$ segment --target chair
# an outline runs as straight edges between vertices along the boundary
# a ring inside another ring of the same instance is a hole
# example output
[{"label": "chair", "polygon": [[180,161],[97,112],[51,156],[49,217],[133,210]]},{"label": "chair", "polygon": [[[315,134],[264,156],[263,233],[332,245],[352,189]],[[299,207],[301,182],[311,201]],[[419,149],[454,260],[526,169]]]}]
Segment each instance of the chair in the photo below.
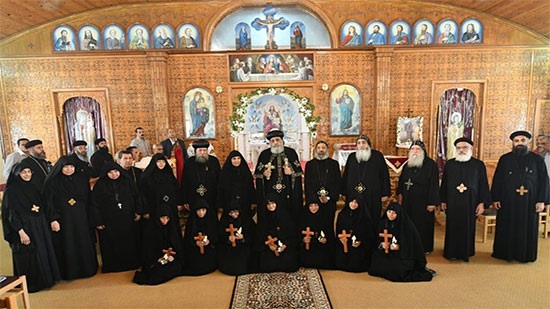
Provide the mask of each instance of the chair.
[{"label": "chair", "polygon": [[549,224],[548,219],[550,212],[550,205],[546,205],[544,210],[543,211],[539,213],[539,226],[542,224],[544,228],[543,229],[543,236],[545,239],[548,238],[549,228]]},{"label": "chair", "polygon": [[483,224],[483,233],[482,242],[483,244],[486,240],[487,238],[487,234],[490,230],[492,233],[492,228],[496,226],[496,218],[497,210],[493,208],[488,208],[478,217],[478,221]]},{"label": "chair", "polygon": [[27,289],[26,276],[23,275],[18,277],[16,276],[5,277],[4,281],[0,282],[0,307],[5,308],[18,308],[17,301],[17,296],[21,295],[23,299],[23,304],[24,308],[30,308],[29,294]]}]

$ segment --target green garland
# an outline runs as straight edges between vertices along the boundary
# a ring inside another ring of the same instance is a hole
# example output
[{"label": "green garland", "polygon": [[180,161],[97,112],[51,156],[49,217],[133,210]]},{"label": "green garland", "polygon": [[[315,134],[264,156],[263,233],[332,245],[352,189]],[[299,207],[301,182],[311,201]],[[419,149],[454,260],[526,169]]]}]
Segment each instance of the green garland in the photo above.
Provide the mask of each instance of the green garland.
[{"label": "green garland", "polygon": [[279,95],[284,94],[290,98],[298,107],[299,112],[304,116],[307,126],[312,135],[316,135],[317,125],[321,118],[320,116],[314,116],[313,114],[315,107],[307,97],[303,97],[291,90],[284,88],[277,90],[271,87],[269,88],[258,88],[249,92],[237,94],[238,101],[233,101],[233,112],[230,118],[230,124],[232,132],[235,135],[243,131],[245,127],[245,121],[244,116],[246,115],[248,107],[253,103],[256,98],[265,95]]}]

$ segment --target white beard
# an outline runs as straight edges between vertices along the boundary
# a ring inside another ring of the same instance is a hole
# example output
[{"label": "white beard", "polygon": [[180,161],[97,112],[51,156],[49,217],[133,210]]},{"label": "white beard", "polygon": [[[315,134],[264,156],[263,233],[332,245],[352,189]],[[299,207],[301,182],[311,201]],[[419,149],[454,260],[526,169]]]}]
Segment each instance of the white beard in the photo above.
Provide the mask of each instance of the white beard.
[{"label": "white beard", "polygon": [[76,153],[76,156],[81,160],[85,162],[88,162],[88,158],[87,155],[83,155]]},{"label": "white beard", "polygon": [[368,149],[361,149],[356,151],[356,158],[358,162],[358,163],[363,162],[365,162],[369,160],[371,156],[371,150],[370,148]]},{"label": "white beard", "polygon": [[465,162],[469,161],[472,157],[472,153],[473,152],[469,151],[465,154],[457,154],[455,158],[456,161],[461,162]]},{"label": "white beard", "polygon": [[199,163],[204,164],[208,161],[208,156],[196,156],[195,161]]},{"label": "white beard", "polygon": [[328,158],[328,154],[326,153],[324,154],[316,154],[315,157],[317,160],[321,160],[321,161],[326,159]]},{"label": "white beard", "polygon": [[280,154],[284,152],[284,145],[280,145],[282,146],[271,146],[271,148],[270,149],[272,154]]},{"label": "white beard", "polygon": [[409,158],[407,164],[410,167],[422,167],[423,161],[425,157],[424,153],[423,153],[416,156],[409,155]]}]

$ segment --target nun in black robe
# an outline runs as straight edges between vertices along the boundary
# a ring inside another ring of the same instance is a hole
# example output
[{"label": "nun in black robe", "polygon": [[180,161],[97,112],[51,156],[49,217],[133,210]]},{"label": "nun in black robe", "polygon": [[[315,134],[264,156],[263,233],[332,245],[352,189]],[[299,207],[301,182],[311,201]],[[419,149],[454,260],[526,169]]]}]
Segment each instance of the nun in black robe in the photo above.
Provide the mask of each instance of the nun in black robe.
[{"label": "nun in black robe", "polygon": [[[155,154],[146,168],[141,175],[140,180],[140,191],[144,199],[144,208],[143,213],[148,214],[152,217],[157,217],[158,215],[157,211],[161,204],[165,204],[169,206],[171,210],[171,218],[178,218],[178,205],[182,206],[182,198],[179,192],[179,186],[170,166],[163,154]],[[179,226],[179,220],[173,220]]]},{"label": "nun in black robe", "polygon": [[[370,265],[370,257],[374,249],[374,245],[375,241],[373,224],[368,211],[364,211],[367,207],[361,194],[352,194],[345,206],[337,216],[336,231],[335,268],[341,270],[352,272],[363,272],[367,271]],[[344,251],[347,246],[347,252]]]},{"label": "nun in black robe", "polygon": [[143,236],[142,244],[141,259],[143,262],[141,269],[136,272],[133,279],[134,282],[141,285],[157,285],[168,281],[182,274],[183,264],[183,244],[180,229],[176,219],[173,219],[172,209],[166,204],[160,204],[155,215],[148,224]]},{"label": "nun in black robe", "polygon": [[256,195],[252,174],[245,159],[239,151],[235,150],[231,151],[226,160],[220,173],[217,192],[217,207],[227,210],[232,200],[237,199],[241,208],[239,209],[241,218],[252,218],[254,210],[257,204]]},{"label": "nun in black robe", "polygon": [[[255,233],[256,227],[254,222],[251,217],[242,215],[240,201],[235,199],[228,204],[221,218],[218,230],[219,231],[218,246],[218,267],[222,273],[230,275],[241,275],[253,272],[255,268],[254,262],[256,261],[254,254],[253,246],[255,242]],[[231,234],[231,226],[233,229],[233,237]]]},{"label": "nun in black robe", "polygon": [[90,188],[88,175],[77,171],[77,164],[71,156],[62,156],[56,163],[52,171],[46,179],[44,194],[46,205],[46,214],[53,231],[53,239],[56,255],[59,263],[62,279],[71,280],[90,277],[96,274],[98,266],[97,257],[94,240],[91,232],[94,225],[91,221]]},{"label": "nun in black robe", "polygon": [[333,265],[335,243],[333,211],[330,207],[320,207],[316,199],[307,203],[299,222],[300,232],[299,236],[301,240],[299,248],[299,256],[300,264],[305,267],[311,268],[332,269]]},{"label": "nun in black robe", "polygon": [[296,227],[288,210],[280,206],[275,194],[269,193],[266,197],[266,201],[262,206],[265,210],[261,210],[265,215],[260,216],[258,224],[258,229],[256,246],[259,256],[259,272],[293,272],[298,270],[299,266],[297,248],[299,240],[296,234]]},{"label": "nun in black robe", "polygon": [[29,292],[35,292],[53,286],[61,277],[52,240],[50,227],[46,220],[43,204],[39,190],[30,180],[32,176],[32,171],[29,164],[23,162],[14,166],[7,182],[2,204],[2,219],[4,238],[9,243],[12,250],[13,272],[15,276],[26,275]]},{"label": "nun in black robe", "polygon": [[[386,210],[386,214],[379,224],[378,230],[379,234],[384,234],[385,231],[393,236],[388,237],[388,242],[386,243],[383,236],[378,236],[378,246],[373,254],[371,264],[369,270],[369,275],[381,277],[394,282],[408,282],[431,281],[436,271],[425,268],[427,263],[422,242],[419,234],[414,224],[407,214],[398,203],[391,203]],[[388,253],[386,253],[386,247],[388,247]]]},{"label": "nun in black robe", "polygon": [[217,269],[217,254],[216,250],[217,242],[217,217],[207,213],[212,211],[205,199],[198,199],[191,205],[191,213],[185,228],[184,239],[184,260],[185,262],[184,275],[193,276],[198,276],[210,273]]},{"label": "nun in black robe", "polygon": [[119,165],[113,162],[107,162],[104,166],[100,176],[92,191],[92,204],[94,208],[94,218],[96,227],[98,231],[101,255],[102,259],[102,273],[133,270],[139,267],[138,256],[138,227],[140,200],[133,182],[122,169]]}]

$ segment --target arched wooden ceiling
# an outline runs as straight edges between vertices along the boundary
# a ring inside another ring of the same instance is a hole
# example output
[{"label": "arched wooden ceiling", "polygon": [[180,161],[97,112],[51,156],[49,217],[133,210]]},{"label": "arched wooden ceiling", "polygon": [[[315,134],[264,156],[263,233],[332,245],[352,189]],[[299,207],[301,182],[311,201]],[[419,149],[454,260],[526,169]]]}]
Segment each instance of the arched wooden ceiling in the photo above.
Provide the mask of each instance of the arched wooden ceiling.
[{"label": "arched wooden ceiling", "polygon": [[[78,13],[82,13],[91,10],[113,6],[128,4],[163,2],[168,0],[72,0],[0,0],[0,40],[39,25]],[[415,2],[435,3],[451,5],[485,13],[507,20],[529,29],[550,39],[550,0],[416,0]],[[193,0],[197,2],[206,0]]]}]

